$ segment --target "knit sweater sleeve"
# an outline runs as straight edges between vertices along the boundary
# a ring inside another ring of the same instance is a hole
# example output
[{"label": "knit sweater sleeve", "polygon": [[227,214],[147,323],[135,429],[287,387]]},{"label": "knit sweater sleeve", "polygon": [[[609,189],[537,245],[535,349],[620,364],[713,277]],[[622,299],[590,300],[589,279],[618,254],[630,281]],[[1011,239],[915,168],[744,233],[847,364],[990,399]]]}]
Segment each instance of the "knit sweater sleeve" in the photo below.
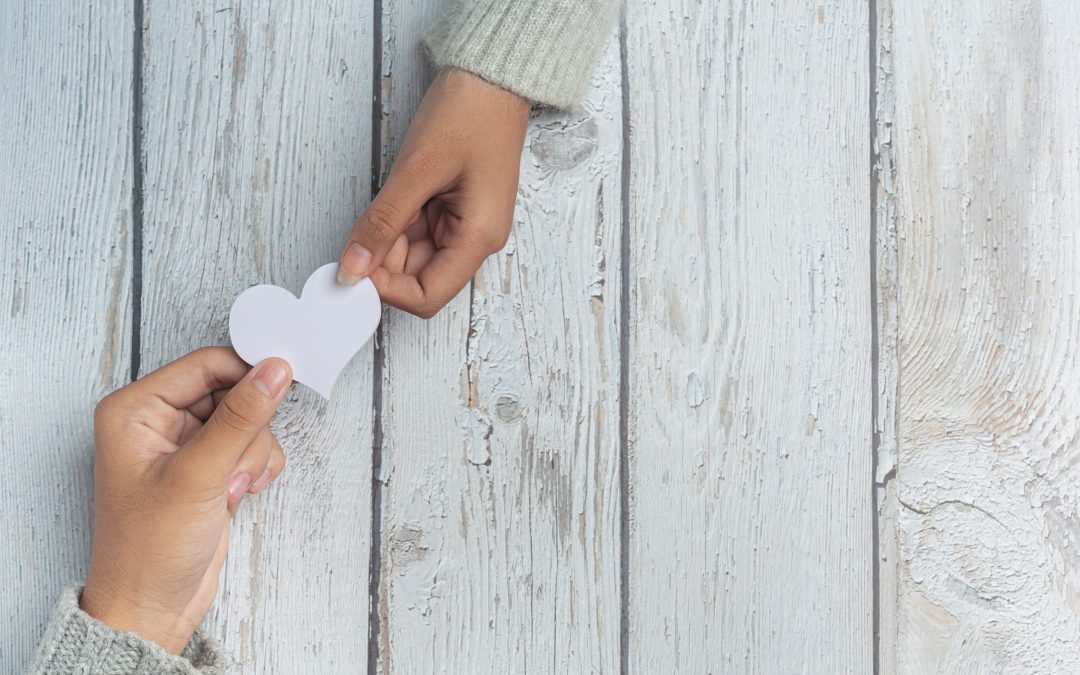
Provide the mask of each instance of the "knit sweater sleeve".
[{"label": "knit sweater sleeve", "polygon": [[456,4],[431,28],[424,39],[437,67],[454,67],[471,72],[497,85],[537,103],[565,109],[573,108],[578,104],[589,81],[595,62],[608,35],[618,7],[618,0],[456,0]]},{"label": "knit sweater sleeve", "polygon": [[196,633],[183,653],[179,656],[168,653],[162,647],[135,634],[115,631],[88,615],[79,608],[80,587],[71,587],[62,592],[27,675],[56,675],[74,673],[121,673],[137,675],[163,674],[168,675],[219,675],[225,672],[226,658],[219,645],[200,631]]}]

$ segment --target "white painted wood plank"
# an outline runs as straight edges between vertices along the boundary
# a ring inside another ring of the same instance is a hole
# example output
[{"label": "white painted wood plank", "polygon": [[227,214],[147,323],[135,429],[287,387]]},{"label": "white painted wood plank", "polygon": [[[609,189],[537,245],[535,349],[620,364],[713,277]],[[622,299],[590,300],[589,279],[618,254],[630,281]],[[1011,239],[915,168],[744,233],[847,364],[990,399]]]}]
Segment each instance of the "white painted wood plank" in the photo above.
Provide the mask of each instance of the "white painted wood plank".
[{"label": "white painted wood plank", "polygon": [[840,673],[872,670],[872,442],[868,15],[866,4],[834,0],[809,7],[723,0],[718,2],[632,3],[627,8],[631,138],[631,439],[630,608],[630,672]]},{"label": "white painted wood plank", "polygon": [[[549,114],[534,117],[526,143],[514,233],[506,250],[486,262],[473,285],[427,323],[392,311],[384,324],[386,361],[383,384],[384,457],[383,546],[379,645],[381,670],[397,672],[617,672],[619,665],[618,360],[621,104],[617,43],[613,36],[581,113],[572,116]],[[385,2],[384,98],[387,166],[427,82],[418,36],[438,11],[436,4]]]},{"label": "white painted wood plank", "polygon": [[[450,302],[439,314],[426,322],[388,307],[383,320],[382,453],[380,469],[382,506],[378,622],[376,634],[378,672],[387,673],[411,663],[426,663],[430,672],[447,656],[431,644],[430,598],[439,571],[438,532],[426,524],[447,508],[443,474],[448,461],[447,450],[460,438],[457,427],[459,381],[468,335],[469,295],[466,291]],[[408,128],[408,124],[434,74],[423,54],[419,37],[446,5],[445,1],[403,2],[388,0],[382,4],[381,174],[385,178]],[[397,465],[399,459],[416,477],[403,476]],[[402,635],[414,638],[405,645]]]},{"label": "white painted wood plank", "polygon": [[1080,567],[1076,563],[1080,493],[1080,402],[1078,353],[1080,266],[1080,164],[1080,87],[1079,8],[1076,3],[986,2],[976,11],[953,3],[896,2],[893,11],[896,198],[900,273],[899,528],[901,564],[898,652],[900,672],[1077,672],[1080,668]]},{"label": "white painted wood plank", "polygon": [[0,505],[6,521],[0,541],[0,566],[6,578],[0,592],[0,672],[20,672],[27,665],[61,588],[84,578],[90,553],[92,481],[92,410],[100,396],[126,383],[129,370],[130,264],[132,23],[129,4],[57,4],[28,1],[5,4],[0,22],[0,186],[0,396]]},{"label": "white painted wood plank", "polygon": [[[199,5],[148,3],[145,27],[145,212],[142,333],[144,371],[204,344],[227,344],[227,312],[236,294],[253,283],[272,282],[298,293],[311,270],[336,258],[345,234],[369,198],[372,17],[368,2],[283,4],[259,0]],[[237,517],[221,593],[208,625],[239,661],[241,673],[357,672],[366,665],[372,424],[372,352],[369,346],[348,367],[328,404],[311,392],[295,386],[275,425],[289,461],[284,474],[265,494],[249,498]]]},{"label": "white painted wood plank", "polygon": [[[447,564],[466,565],[459,548],[446,550],[456,542],[461,495],[453,495],[449,473],[460,470],[462,433],[458,429],[469,330],[470,292],[465,290],[427,322],[388,307],[382,324],[383,346],[381,480],[380,566],[376,664],[378,672],[452,672],[454,659],[467,658],[446,632],[445,613],[458,614],[457,627],[464,625],[462,606],[455,600],[446,605],[435,585],[448,579]],[[449,4],[443,0],[414,1],[384,0],[382,7],[382,54],[381,177],[389,172],[413,114],[434,74],[422,50],[421,35]]]}]

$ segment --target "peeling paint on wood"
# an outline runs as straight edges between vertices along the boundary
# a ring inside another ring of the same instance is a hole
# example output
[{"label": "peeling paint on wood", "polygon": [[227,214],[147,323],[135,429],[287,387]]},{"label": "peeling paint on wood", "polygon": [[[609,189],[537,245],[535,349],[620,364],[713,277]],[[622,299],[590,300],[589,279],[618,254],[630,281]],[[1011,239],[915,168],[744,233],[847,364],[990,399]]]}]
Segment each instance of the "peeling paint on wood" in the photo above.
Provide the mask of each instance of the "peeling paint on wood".
[{"label": "peeling paint on wood", "polygon": [[532,139],[528,146],[538,164],[551,171],[569,170],[583,163],[596,151],[599,131],[597,121],[589,115],[569,122],[562,116],[557,120],[545,123],[536,123],[533,128]]}]

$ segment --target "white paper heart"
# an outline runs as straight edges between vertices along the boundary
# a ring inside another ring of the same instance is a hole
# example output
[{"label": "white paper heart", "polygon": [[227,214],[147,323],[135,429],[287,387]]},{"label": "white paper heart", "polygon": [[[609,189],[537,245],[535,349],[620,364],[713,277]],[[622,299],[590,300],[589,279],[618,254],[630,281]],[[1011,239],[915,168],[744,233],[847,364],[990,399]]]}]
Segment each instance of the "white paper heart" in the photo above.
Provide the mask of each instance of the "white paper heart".
[{"label": "white paper heart", "polygon": [[294,379],[329,399],[336,379],[347,364],[373,334],[381,319],[381,303],[373,283],[366,278],[350,288],[336,283],[337,263],[330,263],[319,268],[308,277],[299,299],[283,288],[271,285],[257,285],[241,293],[234,302],[229,316],[229,331],[234,349],[243,360],[252,365],[270,357],[280,357],[291,364]]}]

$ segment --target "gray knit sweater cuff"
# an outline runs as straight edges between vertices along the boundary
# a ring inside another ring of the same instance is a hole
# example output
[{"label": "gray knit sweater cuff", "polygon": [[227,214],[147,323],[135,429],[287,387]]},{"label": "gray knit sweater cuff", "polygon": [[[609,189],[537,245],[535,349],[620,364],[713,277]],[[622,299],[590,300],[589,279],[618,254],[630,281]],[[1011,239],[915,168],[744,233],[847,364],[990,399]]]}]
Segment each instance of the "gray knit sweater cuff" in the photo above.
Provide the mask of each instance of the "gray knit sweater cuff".
[{"label": "gray knit sweater cuff", "polygon": [[79,608],[80,586],[66,588],[54,611],[29,671],[30,675],[54,675],[75,673],[116,674],[219,675],[225,672],[226,658],[219,645],[200,631],[196,632],[183,654],[178,656],[166,652],[162,647],[135,634],[115,631],[88,615]]},{"label": "gray knit sweater cuff", "polygon": [[607,36],[619,2],[611,0],[458,0],[457,4],[432,27],[424,39],[437,67],[456,67],[470,72],[532,101],[563,109],[575,108],[588,85],[594,65]]}]

